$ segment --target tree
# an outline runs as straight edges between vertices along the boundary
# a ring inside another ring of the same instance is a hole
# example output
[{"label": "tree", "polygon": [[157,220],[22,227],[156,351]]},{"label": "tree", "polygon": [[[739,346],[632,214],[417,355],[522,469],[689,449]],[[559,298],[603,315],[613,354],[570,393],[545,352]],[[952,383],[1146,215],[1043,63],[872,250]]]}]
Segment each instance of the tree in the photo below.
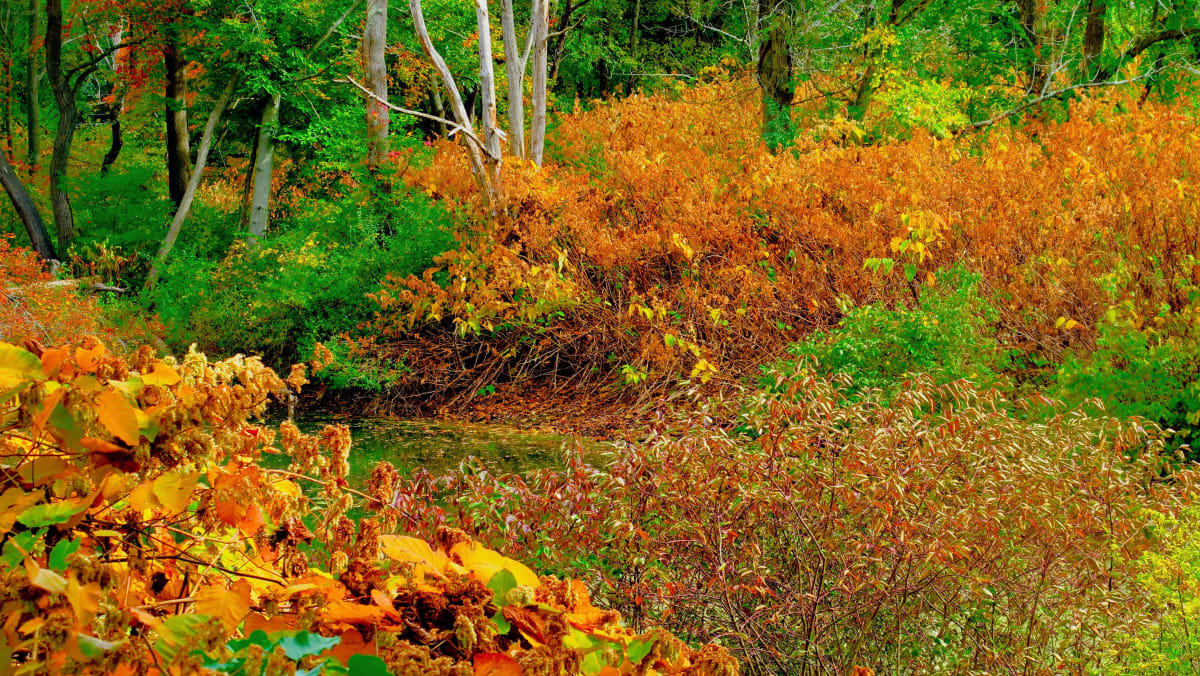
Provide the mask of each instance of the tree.
[{"label": "tree", "polygon": [[387,156],[389,123],[387,68],[385,60],[385,53],[387,46],[387,0],[367,0],[367,16],[362,45],[362,51],[367,87],[374,96],[367,100],[367,151],[366,164],[373,172]]},{"label": "tree", "polygon": [[28,162],[31,174],[40,160],[40,108],[38,92],[39,87],[38,66],[38,52],[36,48],[38,19],[39,15],[38,0],[29,0],[28,57],[25,78],[27,101],[27,136]]},{"label": "tree", "polygon": [[47,261],[58,259],[51,243],[44,224],[33,202],[16,172],[10,163],[4,149],[0,148],[0,180],[27,232],[34,248],[43,259]]}]

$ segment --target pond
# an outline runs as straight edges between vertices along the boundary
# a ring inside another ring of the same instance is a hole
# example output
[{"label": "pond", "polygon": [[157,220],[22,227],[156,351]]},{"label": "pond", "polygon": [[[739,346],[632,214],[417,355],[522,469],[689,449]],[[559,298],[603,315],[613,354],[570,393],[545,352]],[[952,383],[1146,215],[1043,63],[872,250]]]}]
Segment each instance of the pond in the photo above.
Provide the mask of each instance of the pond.
[{"label": "pond", "polygon": [[353,417],[298,413],[295,418],[296,425],[305,433],[318,432],[325,424],[344,424],[350,428],[352,439],[350,485],[358,487],[364,486],[372,469],[378,462],[389,461],[404,475],[419,466],[435,474],[457,467],[463,459],[472,456],[480,458],[495,472],[515,472],[561,465],[563,450],[582,442],[586,448],[599,449],[603,444],[571,436],[524,430],[511,427],[424,419]]}]

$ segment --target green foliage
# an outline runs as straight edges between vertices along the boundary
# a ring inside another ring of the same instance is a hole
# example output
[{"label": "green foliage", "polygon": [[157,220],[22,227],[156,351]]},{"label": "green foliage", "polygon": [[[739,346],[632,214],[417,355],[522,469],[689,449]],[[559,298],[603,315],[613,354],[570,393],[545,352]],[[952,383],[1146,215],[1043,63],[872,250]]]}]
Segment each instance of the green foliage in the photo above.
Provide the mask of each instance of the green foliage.
[{"label": "green foliage", "polygon": [[893,393],[907,375],[927,374],[940,384],[964,378],[984,387],[996,383],[1006,358],[989,324],[995,321],[994,312],[977,292],[978,276],[957,268],[940,272],[933,287],[928,287],[915,308],[870,305],[845,308],[845,315],[836,329],[816,332],[789,349],[794,358],[787,368],[805,360],[814,361],[822,373],[850,375],[852,392],[879,388]]},{"label": "green foliage", "polygon": [[968,98],[969,92],[942,82],[929,80],[921,81],[908,80],[880,93],[877,98],[885,110],[879,125],[885,136],[907,135],[913,129],[922,128],[939,138],[946,138],[955,130],[969,124],[970,120],[963,110],[964,103]]},{"label": "green foliage", "polygon": [[1150,603],[1159,616],[1157,622],[1141,631],[1121,658],[1119,673],[1136,674],[1172,674],[1195,673],[1200,669],[1200,635],[1197,631],[1196,621],[1200,616],[1200,527],[1200,507],[1186,507],[1177,517],[1152,511],[1149,515],[1153,521],[1153,532],[1162,538],[1162,547],[1146,552],[1137,562],[1142,571],[1138,579],[1150,594]]},{"label": "green foliage", "polygon": [[1158,315],[1146,321],[1136,311],[1132,302],[1128,301],[1110,307],[1098,325],[1098,336],[1094,353],[1068,355],[1058,373],[1058,387],[1063,398],[1074,401],[1096,398],[1112,413],[1122,417],[1136,416],[1150,420],[1175,431],[1174,441],[1178,444],[1193,444],[1200,422],[1200,299],[1194,301],[1176,312],[1164,305]]},{"label": "green foliage", "polygon": [[313,200],[304,202],[305,213],[279,225],[280,230],[253,246],[238,241],[224,258],[214,259],[187,247],[171,257],[158,287],[148,296],[167,328],[167,340],[181,346],[195,341],[207,350],[230,354],[250,348],[279,364],[310,354],[313,344],[351,330],[371,316],[373,305],[365,298],[388,276],[419,275],[432,264],[432,257],[454,246],[448,214],[419,193],[390,194],[391,201],[369,200],[365,190],[334,200]]}]

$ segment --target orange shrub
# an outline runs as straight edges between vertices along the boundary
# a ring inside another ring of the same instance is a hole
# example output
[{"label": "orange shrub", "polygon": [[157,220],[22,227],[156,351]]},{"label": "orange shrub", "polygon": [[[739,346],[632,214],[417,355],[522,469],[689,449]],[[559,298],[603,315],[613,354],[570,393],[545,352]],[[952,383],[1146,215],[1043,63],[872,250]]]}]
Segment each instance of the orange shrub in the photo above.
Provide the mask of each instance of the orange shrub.
[{"label": "orange shrub", "polygon": [[99,311],[91,301],[83,299],[74,289],[47,285],[54,280],[35,253],[26,248],[13,246],[11,236],[0,235],[0,341],[18,341],[30,339],[51,343],[78,339],[83,336],[102,332],[98,322]]},{"label": "orange shrub", "polygon": [[[449,280],[390,280],[376,296],[382,310],[374,328],[394,356],[420,352],[413,379],[434,385],[550,375],[588,379],[619,369],[628,383],[665,384],[682,375],[705,381],[719,374],[737,375],[778,354],[785,344],[839,320],[838,299],[889,304],[915,300],[938,268],[958,263],[980,274],[1000,313],[999,335],[1012,346],[1054,359],[1066,346],[1091,344],[1094,322],[1116,297],[1133,297],[1144,312],[1187,303],[1179,283],[1200,281],[1200,207],[1194,199],[1200,158],[1194,151],[1200,132],[1196,120],[1165,104],[1086,100],[1076,103],[1066,123],[1029,122],[1023,129],[997,128],[985,134],[939,141],[927,135],[869,147],[804,140],[788,151],[772,156],[758,139],[758,112],[752,83],[736,80],[702,85],[672,97],[638,95],[560,117],[552,157],[543,171],[512,159],[503,168],[510,217],[439,261]],[[448,146],[413,179],[439,198],[474,205],[475,189],[460,153]]]}]

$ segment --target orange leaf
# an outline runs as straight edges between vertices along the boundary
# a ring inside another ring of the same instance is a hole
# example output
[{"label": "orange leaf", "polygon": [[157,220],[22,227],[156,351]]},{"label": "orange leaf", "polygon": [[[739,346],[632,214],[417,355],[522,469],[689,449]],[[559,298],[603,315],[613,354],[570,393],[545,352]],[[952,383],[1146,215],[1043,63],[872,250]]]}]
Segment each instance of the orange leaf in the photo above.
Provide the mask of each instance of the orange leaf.
[{"label": "orange leaf", "polygon": [[52,378],[58,375],[70,355],[68,349],[64,348],[55,348],[46,350],[41,357],[43,372],[47,378]]},{"label": "orange leaf", "polygon": [[378,624],[386,618],[387,612],[382,608],[372,605],[364,605],[346,601],[334,601],[325,606],[321,612],[321,621],[332,624]]},{"label": "orange leaf", "polygon": [[98,365],[97,361],[107,354],[107,348],[101,343],[97,343],[95,347],[88,349],[82,347],[76,348],[75,361],[80,367],[86,371],[91,371]]},{"label": "orange leaf", "polygon": [[141,375],[141,379],[144,384],[165,387],[173,385],[179,382],[181,378],[174,368],[166,364],[160,362],[154,364],[152,371],[148,374]]},{"label": "orange leaf", "polygon": [[122,394],[112,389],[106,389],[99,397],[97,401],[97,417],[107,430],[116,437],[130,446],[137,446],[140,436],[140,429],[134,408]]},{"label": "orange leaf", "polygon": [[99,603],[101,595],[101,588],[98,582],[92,582],[85,585],[80,585],[77,574],[72,570],[67,583],[66,592],[67,599],[70,603],[79,624],[86,627],[92,623],[99,609]]},{"label": "orange leaf", "polygon": [[460,564],[468,569],[485,583],[497,572],[502,569],[506,569],[512,573],[518,585],[533,587],[539,586],[540,582],[536,574],[524,564],[518,561],[508,558],[473,541],[459,542],[452,547],[450,553],[457,559]]},{"label": "orange leaf", "polygon": [[474,670],[474,676],[522,676],[523,672],[519,662],[510,656],[499,653],[479,653],[474,656],[473,662]]},{"label": "orange leaf", "polygon": [[245,579],[239,579],[228,588],[218,584],[207,585],[198,589],[194,595],[196,613],[219,618],[228,633],[232,633],[249,613],[251,601],[251,586]]}]

